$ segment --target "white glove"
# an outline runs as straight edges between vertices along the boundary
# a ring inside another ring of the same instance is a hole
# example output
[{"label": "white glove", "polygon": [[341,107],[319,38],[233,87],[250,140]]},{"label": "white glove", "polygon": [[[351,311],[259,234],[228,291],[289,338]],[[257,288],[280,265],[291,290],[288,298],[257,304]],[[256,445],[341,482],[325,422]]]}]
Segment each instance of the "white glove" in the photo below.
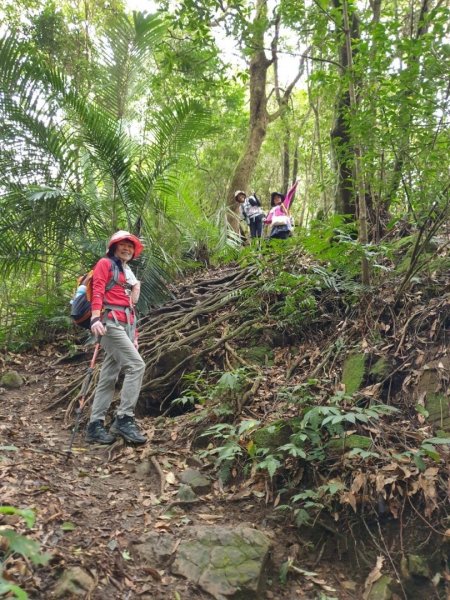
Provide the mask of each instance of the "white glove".
[{"label": "white glove", "polygon": [[96,318],[91,319],[91,327],[90,327],[92,334],[96,336],[96,337],[100,337],[104,335],[106,333],[106,329],[99,317],[94,317]]}]

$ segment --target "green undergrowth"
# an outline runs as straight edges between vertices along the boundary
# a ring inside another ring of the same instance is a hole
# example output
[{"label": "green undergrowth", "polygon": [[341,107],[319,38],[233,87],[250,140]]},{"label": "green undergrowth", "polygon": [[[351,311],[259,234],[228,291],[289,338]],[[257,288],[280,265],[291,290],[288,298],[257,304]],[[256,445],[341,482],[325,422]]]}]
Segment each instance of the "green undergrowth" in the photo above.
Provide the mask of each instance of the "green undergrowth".
[{"label": "green undergrowth", "polygon": [[258,250],[251,248],[241,257],[241,263],[244,267],[250,264],[256,265],[259,284],[241,293],[240,309],[249,317],[261,315],[265,320],[274,320],[277,328],[295,333],[322,319],[324,306],[323,299],[326,294],[329,298],[331,310],[344,310],[356,303],[363,289],[357,278],[352,274],[346,273],[342,264],[340,269],[331,264],[319,261],[307,252],[301,239],[292,239],[282,244],[277,239]]},{"label": "green undergrowth", "polygon": [[[261,476],[267,477],[278,500],[277,511],[288,512],[298,525],[311,525],[321,512],[345,515],[357,496],[354,492],[355,475],[363,473],[365,469],[371,474],[364,492],[365,502],[376,510],[380,478],[378,469],[404,469],[406,473],[415,472],[419,478],[447,458],[450,441],[448,437],[424,437],[415,448],[390,445],[383,432],[402,420],[402,414],[398,408],[373,400],[364,399],[361,395],[338,392],[326,398],[320,395],[317,379],[294,386],[284,386],[278,393],[279,407],[271,415],[268,424],[263,414],[258,418],[245,418],[234,413],[236,397],[246,388],[245,377],[254,377],[249,371],[237,370],[236,372],[224,373],[210,389],[205,383],[202,397],[196,397],[202,408],[194,413],[191,419],[202,426],[196,445],[200,456],[212,462],[224,487],[241,479],[256,479]],[[420,487],[411,486],[412,494],[420,492]]]},{"label": "green undergrowth", "polygon": [[[295,408],[296,415],[277,419],[265,425],[262,419],[238,419],[231,422],[220,422],[207,427],[200,436],[208,445],[199,452],[203,457],[212,459],[224,484],[229,483],[233,470],[238,469],[244,477],[254,477],[258,470],[266,473],[279,493],[290,502],[282,508],[290,507],[296,517],[300,514],[305,516],[305,510],[312,517],[315,509],[320,507],[318,503],[299,502],[315,489],[311,480],[311,488],[305,488],[299,495],[295,474],[299,469],[310,471],[307,479],[324,467],[329,459],[333,460],[347,452],[347,460],[361,461],[380,457],[374,449],[371,437],[364,433],[362,426],[371,427],[384,417],[388,418],[399,411],[394,407],[379,403],[369,403],[364,406],[355,406],[355,399],[350,394],[338,393],[328,399],[328,404],[320,406],[315,404],[316,399],[313,393],[308,393],[308,385],[298,389],[286,390],[280,394],[289,395],[289,401]],[[217,408],[212,408],[209,417],[213,414],[217,421]],[[343,483],[336,491],[346,489]],[[323,502],[320,509],[327,507]],[[315,386],[312,381],[310,389]],[[202,418],[197,414],[196,419]],[[205,409],[203,417],[207,414]]]},{"label": "green undergrowth", "polygon": [[[195,272],[208,264],[216,267],[236,261],[243,267],[254,266],[261,285],[256,295],[254,289],[240,292],[248,302],[242,304],[242,309],[259,314],[264,307],[277,318],[279,327],[298,329],[323,316],[318,309],[319,299],[324,293],[337,294],[346,309],[357,303],[365,290],[361,283],[361,260],[364,255],[371,266],[374,286],[389,270],[396,269],[400,275],[408,269],[416,237],[412,234],[402,238],[364,247],[357,241],[357,226],[343,216],[335,215],[328,220],[312,222],[308,230],[298,229],[293,237],[287,240],[263,240],[259,243],[239,248],[237,236],[223,234],[221,241],[205,239],[200,249],[194,250],[189,246],[183,258],[167,259],[165,277]],[[82,264],[74,266],[72,259],[71,267],[66,267],[57,274],[51,270],[47,272],[36,270],[21,274],[10,280],[6,278],[0,285],[0,346],[19,352],[33,344],[49,342],[58,334],[73,330],[70,319],[69,301],[76,284],[76,278],[83,270]],[[449,257],[436,255],[434,245],[425,246],[423,259],[414,275],[416,279],[423,273],[443,272],[449,265]],[[139,267],[138,277],[144,278],[150,267]],[[142,305],[139,311],[143,316],[150,305]],[[147,291],[144,280],[143,293]]]},{"label": "green undergrowth", "polygon": [[41,285],[41,279],[35,274],[30,274],[29,278],[25,276],[16,278],[15,282],[4,281],[0,288],[0,347],[4,347],[13,352],[21,352],[35,345],[51,341],[62,334],[70,332],[73,326],[70,316],[68,300],[73,292],[71,288],[61,286],[58,290],[51,293]]},{"label": "green undergrowth", "polygon": [[[0,551],[0,596],[21,600],[25,600],[29,597],[25,590],[15,583],[13,579],[8,575],[8,560],[19,555],[23,557],[35,565],[46,565],[51,557],[49,553],[43,553],[38,542],[10,527],[2,527],[0,530],[0,538],[3,542]],[[25,522],[26,528],[31,529],[35,523],[35,514],[33,510],[29,509],[21,509],[11,506],[0,506],[0,515],[9,515],[20,518]]]},{"label": "green undergrowth", "polygon": [[[408,497],[431,514],[436,508],[441,489],[439,472],[449,456],[450,437],[419,426],[428,415],[422,405],[404,401],[401,391],[405,376],[393,352],[401,337],[394,343],[386,342],[383,337],[397,334],[389,319],[395,318],[394,296],[401,274],[395,270],[395,261],[401,258],[393,242],[364,251],[371,262],[373,279],[371,291],[361,285],[359,269],[363,251],[356,241],[354,228],[336,220],[302,237],[247,248],[240,254],[241,265],[256,265],[258,284],[239,292],[237,310],[242,320],[261,319],[250,333],[234,344],[245,348],[267,344],[298,360],[300,374],[291,381],[290,365],[282,366],[274,351],[275,360],[244,367],[235,364],[233,370],[203,371],[185,378],[184,394],[178,401],[197,406],[191,420],[201,432],[196,442],[202,457],[212,461],[224,486],[243,479],[256,480],[262,477],[268,480],[279,511],[288,513],[299,526],[310,525],[324,512],[337,520],[359,511],[362,504],[371,515],[377,515],[381,505],[386,513],[398,514],[397,505]],[[264,392],[243,403],[257,376],[267,383]],[[391,301],[390,312],[384,313],[383,297],[377,293],[379,287]],[[300,346],[306,352],[305,365],[295,353]],[[407,311],[403,322],[409,321]],[[373,303],[374,315],[369,310]],[[345,333],[339,334],[345,324]]]}]

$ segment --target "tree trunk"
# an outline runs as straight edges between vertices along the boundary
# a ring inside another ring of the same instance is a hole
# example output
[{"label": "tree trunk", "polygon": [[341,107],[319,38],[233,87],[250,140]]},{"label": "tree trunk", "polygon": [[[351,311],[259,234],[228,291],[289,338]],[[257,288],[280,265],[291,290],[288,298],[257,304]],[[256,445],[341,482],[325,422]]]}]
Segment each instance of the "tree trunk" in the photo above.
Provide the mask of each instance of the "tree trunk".
[{"label": "tree trunk", "polygon": [[[350,105],[350,95],[348,86],[343,84],[339,95],[337,101],[335,112],[335,122],[333,130],[331,132],[331,139],[333,151],[333,155],[338,182],[337,191],[335,199],[335,211],[339,214],[343,214],[356,215],[356,208],[353,190],[354,156],[351,146],[349,126],[348,125],[348,116]],[[345,38],[340,47],[340,63],[342,66],[342,75],[345,75],[349,66],[349,56]],[[359,20],[354,12],[349,24],[351,40],[359,38]],[[332,0],[334,8],[342,9],[342,0]]]},{"label": "tree trunk", "polygon": [[292,182],[294,182],[297,180],[299,167],[299,156],[298,158],[299,150],[299,140],[297,137],[297,139],[294,151],[293,164],[292,178]]},{"label": "tree trunk", "polygon": [[[362,164],[362,145],[359,132],[358,138],[352,140],[354,155],[354,162],[356,185],[358,193],[358,209],[359,241],[363,247],[368,243],[367,222],[367,208],[366,204],[364,176]],[[348,62],[349,78],[348,86],[350,106],[352,116],[357,116],[358,108],[358,102],[355,89],[351,37],[351,32],[349,20],[347,0],[342,0],[343,19]],[[362,259],[362,282],[367,285],[370,283],[369,263],[364,253]]]},{"label": "tree trunk", "polygon": [[326,216],[328,214],[331,208],[329,205],[326,188],[324,173],[324,161],[321,140],[320,117],[320,101],[318,98],[316,103],[312,100],[309,87],[308,89],[309,105],[314,114],[315,124],[314,139],[316,143],[317,147],[319,163],[320,188],[321,190],[321,208]]},{"label": "tree trunk", "polygon": [[254,49],[249,65],[250,77],[250,108],[249,129],[243,152],[237,164],[228,189],[227,198],[227,204],[230,209],[228,220],[229,225],[238,233],[239,230],[238,206],[234,199],[235,190],[243,190],[247,192],[267,130],[268,120],[266,87],[267,79],[267,71],[272,62],[266,57],[264,49],[264,32],[267,26],[267,0],[258,0],[254,25],[255,31],[252,41],[252,45]]},{"label": "tree trunk", "polygon": [[[268,28],[269,22],[267,15],[267,0],[257,0],[255,18],[252,24],[253,35],[247,47],[252,52],[250,62],[250,109],[249,130],[243,152],[237,164],[227,193],[228,223],[237,233],[239,229],[238,206],[234,199],[234,192],[239,189],[247,192],[259,155],[261,147],[266,135],[268,124],[282,116],[288,107],[288,102],[295,85],[302,75],[306,58],[302,57],[297,74],[281,95],[280,93],[276,68],[277,62],[277,51],[279,19],[276,19],[275,35],[272,44],[272,60],[267,59],[264,47],[264,35]],[[267,110],[267,104],[268,98],[266,88],[268,68],[273,64],[275,69],[275,93],[279,108],[270,115]]]}]

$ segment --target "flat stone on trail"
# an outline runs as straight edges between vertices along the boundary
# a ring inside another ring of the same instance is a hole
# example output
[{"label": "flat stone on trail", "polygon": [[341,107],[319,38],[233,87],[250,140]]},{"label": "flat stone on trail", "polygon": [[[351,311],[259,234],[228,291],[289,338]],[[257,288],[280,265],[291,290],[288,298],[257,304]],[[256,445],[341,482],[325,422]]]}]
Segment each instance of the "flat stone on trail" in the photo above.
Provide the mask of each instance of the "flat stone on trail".
[{"label": "flat stone on trail", "polygon": [[151,566],[156,565],[160,565],[168,560],[171,556],[176,546],[176,538],[172,535],[168,533],[162,533],[150,532],[139,539],[138,543],[134,545],[134,549],[141,558],[148,560]]},{"label": "flat stone on trail", "polygon": [[4,373],[0,380],[0,385],[8,389],[17,389],[21,387],[24,383],[23,377],[16,371],[12,370]]},{"label": "flat stone on trail", "polygon": [[195,493],[199,493],[200,494],[209,492],[211,485],[211,481],[206,477],[199,471],[195,469],[187,469],[179,475],[180,481],[184,484],[189,485]]},{"label": "flat stone on trail", "polygon": [[192,528],[190,538],[181,542],[178,548],[175,560],[172,566],[172,573],[182,575],[209,593],[217,600],[261,600],[265,584],[266,568],[271,544],[267,536],[248,525],[240,525],[236,527],[198,526]]},{"label": "flat stone on trail", "polygon": [[137,464],[135,468],[135,471],[139,478],[145,479],[151,472],[151,464],[149,460],[143,460],[143,461]]},{"label": "flat stone on trail", "polygon": [[189,502],[196,501],[198,498],[190,486],[185,484],[181,484],[178,490],[177,495],[177,499],[183,502]]},{"label": "flat stone on trail", "polygon": [[94,578],[83,569],[81,567],[75,566],[65,570],[54,589],[54,598],[66,598],[81,597],[85,598],[87,594],[88,594],[94,590],[96,584]]}]

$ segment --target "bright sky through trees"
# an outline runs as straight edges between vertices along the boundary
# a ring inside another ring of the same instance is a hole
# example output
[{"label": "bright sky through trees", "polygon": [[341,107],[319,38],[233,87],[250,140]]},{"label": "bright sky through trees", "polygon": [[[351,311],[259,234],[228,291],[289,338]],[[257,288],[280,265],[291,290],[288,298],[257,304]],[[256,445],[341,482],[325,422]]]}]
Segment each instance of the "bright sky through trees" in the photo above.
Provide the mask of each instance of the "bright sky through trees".
[{"label": "bright sky through trees", "polygon": [[[242,55],[239,49],[236,45],[236,40],[231,36],[225,36],[220,26],[213,29],[216,42],[222,53],[224,60],[233,66],[240,67],[244,66]],[[300,57],[288,54],[280,50],[279,71],[280,81],[282,85],[287,85],[297,71]],[[130,11],[153,12],[157,11],[158,3],[153,0],[127,0],[126,5]],[[270,54],[270,40],[267,41],[268,49],[268,54]]]}]

